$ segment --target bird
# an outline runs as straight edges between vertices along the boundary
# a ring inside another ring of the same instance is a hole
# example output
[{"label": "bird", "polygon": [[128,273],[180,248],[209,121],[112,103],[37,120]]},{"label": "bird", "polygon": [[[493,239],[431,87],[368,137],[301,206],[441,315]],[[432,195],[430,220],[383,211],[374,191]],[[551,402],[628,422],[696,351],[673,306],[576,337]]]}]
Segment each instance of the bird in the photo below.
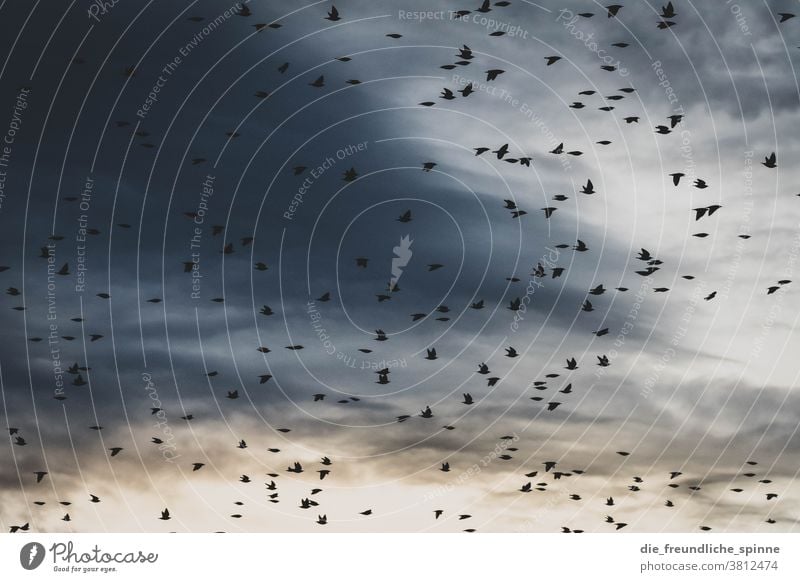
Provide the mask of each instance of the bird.
[{"label": "bird", "polygon": [[563,57],[557,56],[548,56],[543,58],[547,61],[546,65],[549,66],[553,65],[553,64],[559,60]]},{"label": "bird", "polygon": [[334,5],[332,5],[325,19],[332,21],[337,21],[341,19],[338,11]]},{"label": "bird", "polygon": [[473,88],[473,84],[470,82],[462,89],[457,92],[461,93],[462,97],[467,97],[472,93],[474,92]]},{"label": "bird", "polygon": [[676,15],[671,1],[667,5],[662,7],[660,17],[665,19],[674,18]]},{"label": "bird", "polygon": [[[493,150],[492,153],[496,153],[497,159],[502,159],[508,152],[509,147],[508,144],[504,144],[496,150]],[[516,206],[513,207],[516,208]]]},{"label": "bird", "polygon": [[165,521],[171,519],[170,513],[168,508],[165,508],[165,509],[161,511],[161,516],[159,519]]},{"label": "bird", "polygon": [[776,160],[776,155],[773,151],[770,155],[765,157],[765,161],[761,164],[768,168],[775,168],[777,167]]},{"label": "bird", "polygon": [[711,216],[715,212],[723,206],[720,205],[711,205],[707,207],[694,208],[693,210],[695,213],[695,219],[696,221],[705,216]]}]

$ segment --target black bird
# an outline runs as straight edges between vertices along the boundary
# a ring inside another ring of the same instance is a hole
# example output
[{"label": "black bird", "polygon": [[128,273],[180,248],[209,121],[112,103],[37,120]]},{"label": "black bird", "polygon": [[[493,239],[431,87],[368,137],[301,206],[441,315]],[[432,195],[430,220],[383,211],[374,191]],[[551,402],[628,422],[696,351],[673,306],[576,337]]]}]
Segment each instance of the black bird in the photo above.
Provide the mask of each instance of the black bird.
[{"label": "black bird", "polygon": [[497,154],[497,159],[502,159],[508,152],[508,144],[504,144],[504,145],[497,149],[498,150],[494,150],[491,152]]},{"label": "black bird", "polygon": [[776,155],[773,151],[770,155],[765,157],[765,161],[761,164],[768,168],[775,168],[777,167],[776,160]]},{"label": "black bird", "polygon": [[662,7],[660,17],[665,19],[674,18],[676,15],[674,8],[670,1],[666,6]]},{"label": "black bird", "polygon": [[475,91],[473,89],[473,85],[471,82],[462,89],[458,91],[463,97],[467,97],[468,96]]},{"label": "black bird", "polygon": [[717,210],[722,207],[719,205],[712,205],[708,207],[703,207],[692,209],[695,213],[695,221],[699,220],[704,216],[711,216]]},{"label": "black bird", "polygon": [[325,19],[332,21],[336,21],[340,20],[339,12],[338,11],[335,6],[332,5]]}]

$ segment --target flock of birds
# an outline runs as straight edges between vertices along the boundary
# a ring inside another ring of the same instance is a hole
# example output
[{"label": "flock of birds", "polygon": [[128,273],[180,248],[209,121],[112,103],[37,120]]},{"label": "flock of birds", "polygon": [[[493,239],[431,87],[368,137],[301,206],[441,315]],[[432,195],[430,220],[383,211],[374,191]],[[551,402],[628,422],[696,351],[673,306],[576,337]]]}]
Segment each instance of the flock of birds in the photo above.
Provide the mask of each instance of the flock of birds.
[{"label": "flock of birds", "polygon": [[[291,460],[283,472],[270,471],[265,482],[259,475],[240,474],[238,483],[263,485],[268,503],[281,503],[279,480],[284,475],[310,475],[315,482],[297,502],[297,507],[316,515],[314,522],[322,527],[328,524],[328,512],[322,499],[322,482],[336,477],[332,453],[317,460]],[[571,354],[564,358],[565,365],[531,382],[534,395],[529,397],[546,414],[567,406],[582,391],[574,372],[585,366],[609,367],[615,363],[603,352],[592,362],[581,362]],[[557,492],[576,504],[587,500],[575,490],[586,469],[565,469],[565,460],[546,460],[520,474],[525,478],[516,491],[522,495],[548,492],[565,481],[570,492]],[[642,477],[635,475],[612,496],[605,497],[601,505],[609,512],[623,510],[630,497],[650,486],[660,492],[681,489],[691,494],[703,488],[703,482],[676,469],[647,485]],[[773,482],[767,475],[756,473],[757,462],[746,458],[741,473],[731,479],[730,492],[743,493],[751,483],[770,502],[779,495],[768,487]],[[495,160],[530,168],[538,154],[514,151],[508,143],[474,146],[474,156],[494,156]],[[508,345],[500,359],[475,362],[474,371],[491,389],[503,381],[503,357],[512,360],[522,355],[516,347]],[[395,423],[435,421],[444,418],[443,430],[457,431],[451,408],[442,413],[423,402],[418,410],[394,416]],[[643,247],[633,259],[632,276],[654,278],[664,263],[649,250]],[[599,298],[607,293],[625,293],[629,288],[596,281],[586,292],[586,298],[574,309],[588,313],[596,310]],[[240,236],[237,244],[229,240],[225,225],[212,225],[211,235],[223,237],[220,253],[229,255],[252,246],[253,236]],[[438,98],[443,102],[477,97],[473,82],[458,88],[443,88]],[[431,317],[440,322],[449,321],[452,308],[442,303],[430,312],[420,311],[408,314],[413,323]],[[636,87],[623,87],[604,97],[598,109],[611,113]],[[440,66],[447,70],[469,66],[479,60],[471,48],[464,44],[455,55],[455,62]],[[76,362],[66,370],[72,387],[86,387],[90,366]],[[535,279],[560,278],[566,269],[560,266],[546,266],[538,262],[528,275]],[[670,115],[652,130],[659,135],[669,135],[679,124],[692,122],[683,115]],[[693,221],[706,221],[724,209],[724,205],[715,203],[691,209]],[[532,210],[519,201],[506,199],[501,207],[515,220],[522,220]],[[667,29],[679,22],[672,2],[662,7],[657,28]],[[570,200],[566,194],[553,195],[551,204],[538,209],[548,221],[558,217],[559,204]],[[27,428],[8,427],[10,442],[14,447],[28,447]],[[391,337],[381,328],[375,330],[374,344],[358,349],[365,354],[375,353]],[[579,239],[554,245],[559,249],[582,253],[592,252],[588,242]],[[436,508],[430,518],[435,521],[448,516],[459,522],[472,519],[472,515]],[[375,293],[378,303],[389,303],[401,287],[391,281],[386,288]],[[561,143],[546,154],[554,156],[582,156],[581,149]],[[582,90],[569,107],[578,110],[587,107],[588,99],[599,93],[593,89]],[[71,320],[79,329],[59,336],[70,343],[83,337],[84,318],[76,317]],[[502,436],[499,440],[506,443],[499,461],[511,461],[519,448],[510,444],[512,436]],[[471,391],[463,391],[457,402],[464,407],[477,406],[483,400]],[[629,519],[608,515],[603,522],[615,532],[629,526]],[[6,293],[18,303],[9,308],[24,312],[19,283],[7,288]],[[575,196],[603,196],[589,177]],[[189,475],[202,472],[209,459],[202,458],[184,463]],[[373,372],[379,385],[389,384],[396,370],[385,368]],[[25,487],[42,484],[50,473],[42,469],[33,471]],[[775,152],[764,152],[763,171],[775,170],[779,165]],[[458,469],[461,461],[454,457],[442,462],[438,470],[446,474]],[[335,24],[346,17],[333,5],[322,18]],[[512,3],[484,1],[476,11],[482,14]],[[372,267],[368,256],[352,257],[357,270],[369,271]],[[773,294],[793,281],[782,278],[765,288],[764,294]],[[687,174],[674,170],[664,178],[678,188]],[[495,67],[484,70],[487,82],[497,81],[506,71]],[[107,448],[108,459],[125,456],[126,448],[116,444]],[[663,507],[676,508],[686,499],[664,494]],[[168,507],[153,512],[153,519],[168,521],[175,518]],[[278,21],[252,24],[257,32],[283,27]],[[426,348],[425,361],[434,361],[441,357],[439,345]],[[355,166],[344,171],[341,180],[351,183],[360,176]],[[480,310],[490,307],[486,299],[477,299],[463,309]],[[411,208],[394,219],[403,225],[415,221]],[[618,18],[624,6],[618,4],[607,6],[607,18]],[[327,86],[325,75],[320,75],[307,83],[316,90]],[[507,309],[513,312],[521,310],[522,296],[510,298]],[[67,261],[55,272],[62,277],[71,276],[73,266]],[[702,190],[710,186],[708,179],[693,177],[692,187]],[[258,315],[268,318],[278,315],[270,305],[262,305]],[[309,396],[313,404],[325,401],[330,395],[318,391]],[[431,173],[439,164],[435,161],[420,162],[420,170]],[[315,300],[324,303],[332,300],[331,290],[321,290]],[[556,67],[562,56],[544,56],[545,67]],[[256,261],[251,268],[262,273],[271,270],[266,261]],[[30,522],[10,526],[11,533],[31,530]],[[254,379],[259,385],[268,383],[274,376],[265,372]],[[98,504],[103,501],[97,494],[87,492],[86,503]],[[585,527],[561,526],[563,533],[582,533]],[[446,270],[444,263],[429,263],[426,272]],[[309,168],[299,164],[292,169],[293,176],[303,176]],[[91,343],[104,339],[105,333],[85,333]],[[193,166],[207,164],[207,159],[198,155],[190,160]],[[242,438],[230,448],[242,450],[251,446]],[[239,390],[226,390],[225,399],[238,400]],[[281,455],[281,448],[272,445],[262,447],[271,454]],[[377,517],[373,507],[358,512],[363,517]],[[238,16],[249,18],[254,13],[244,4]],[[661,285],[651,287],[654,293],[668,293],[672,289]],[[640,123],[637,115],[621,117],[626,124]],[[270,91],[258,90],[254,95],[259,99],[269,99]],[[193,261],[182,262],[184,273],[192,273]],[[149,443],[157,447],[164,444],[163,439],[154,435]],[[111,300],[111,294],[106,291],[95,294],[99,300]],[[157,296],[144,299],[150,304],[162,303],[164,297]],[[599,338],[609,333],[608,326],[592,332]],[[779,13],[781,24],[794,17],[792,13]],[[187,423],[195,420],[195,414],[187,413],[179,417]],[[304,350],[303,344],[283,346],[288,351]],[[53,503],[69,509],[74,501],[60,500]],[[271,353],[271,348],[262,345],[254,348],[261,354]],[[48,246],[43,246],[38,257],[49,259]],[[226,131],[229,140],[240,137],[238,130]],[[512,284],[522,281],[515,273],[505,279]],[[15,276],[7,267],[0,267],[4,278]],[[284,75],[291,66],[287,61],[277,68]],[[360,401],[356,396],[338,400],[342,404]],[[602,139],[594,142],[604,147],[612,145],[612,140]],[[460,10],[455,14],[458,19],[469,15],[471,10]],[[436,106],[437,100],[419,102],[422,107]],[[151,134],[142,130],[135,132],[138,138],[147,138]],[[129,121],[116,121],[117,128],[130,127]],[[49,237],[50,244],[65,239],[55,234]],[[191,221],[198,216],[193,211],[182,213]],[[711,235],[706,231],[691,234],[701,239]],[[45,341],[42,336],[27,337],[33,343]],[[45,506],[48,502],[35,498],[33,506]],[[717,293],[712,290],[703,300],[712,301]],[[689,273],[680,276],[685,280],[696,279],[696,275]],[[244,518],[243,510],[238,510],[230,518]],[[403,35],[391,32],[385,36],[396,40]],[[68,510],[61,519],[66,522],[73,521]],[[776,519],[767,512],[766,523],[776,523]],[[94,237],[102,233],[95,228],[86,232]],[[587,19],[595,15],[586,11],[577,15]],[[145,140],[139,144],[147,149],[155,145]],[[703,532],[713,529],[706,524],[697,525]],[[128,77],[136,74],[130,66],[124,71]],[[612,46],[625,49],[629,43],[619,42]],[[105,429],[102,425],[87,427],[98,432]],[[63,197],[64,202],[75,203],[76,197]],[[57,400],[67,400],[67,394],[55,394]],[[620,457],[629,457],[629,451],[616,451]],[[224,303],[225,297],[214,297],[212,302]],[[151,415],[159,414],[163,409],[152,407]],[[116,225],[126,230],[132,226],[123,222]],[[353,58],[345,56],[336,60],[347,63]],[[279,433],[290,433],[291,428],[278,428]],[[216,378],[219,372],[210,371],[207,377]],[[601,68],[612,72],[616,67],[605,65]],[[355,78],[346,81],[352,85],[361,83]],[[201,22],[204,17],[191,17],[193,22]],[[737,235],[743,240],[751,237],[745,233]],[[501,30],[489,36],[503,36]],[[463,531],[477,531],[474,526]]]}]

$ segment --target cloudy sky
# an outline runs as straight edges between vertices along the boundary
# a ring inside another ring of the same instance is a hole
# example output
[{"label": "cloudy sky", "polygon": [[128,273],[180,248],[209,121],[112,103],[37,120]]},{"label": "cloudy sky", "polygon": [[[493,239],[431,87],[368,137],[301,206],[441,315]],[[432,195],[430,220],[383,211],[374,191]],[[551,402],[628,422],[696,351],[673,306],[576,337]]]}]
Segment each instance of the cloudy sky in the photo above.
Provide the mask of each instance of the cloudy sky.
[{"label": "cloudy sky", "polygon": [[[2,237],[0,387],[5,445],[0,447],[0,526],[38,531],[563,531],[797,531],[799,438],[798,432],[796,272],[800,247],[796,120],[800,91],[794,66],[800,31],[795,2],[673,3],[674,17],[660,3],[635,2],[610,15],[604,3],[515,0],[497,3],[352,1],[322,2],[119,2],[111,8],[82,0],[71,3],[1,4],[0,233]],[[777,168],[761,164],[775,151]]]}]

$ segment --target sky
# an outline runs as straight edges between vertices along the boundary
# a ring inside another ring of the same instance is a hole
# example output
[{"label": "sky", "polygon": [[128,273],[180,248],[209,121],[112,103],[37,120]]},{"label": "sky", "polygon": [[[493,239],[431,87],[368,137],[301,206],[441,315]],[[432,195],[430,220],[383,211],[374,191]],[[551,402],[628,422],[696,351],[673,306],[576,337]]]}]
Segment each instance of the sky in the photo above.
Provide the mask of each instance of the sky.
[{"label": "sky", "polygon": [[225,1],[92,3],[2,4],[0,110],[0,289],[0,424],[9,431],[0,451],[0,528],[47,532],[561,532],[790,532],[798,529],[800,439],[798,432],[796,271],[800,249],[795,122],[800,88],[794,66],[800,30],[794,2],[673,2],[674,17],[661,2],[632,2],[612,14],[604,3],[351,1],[229,3]]}]

